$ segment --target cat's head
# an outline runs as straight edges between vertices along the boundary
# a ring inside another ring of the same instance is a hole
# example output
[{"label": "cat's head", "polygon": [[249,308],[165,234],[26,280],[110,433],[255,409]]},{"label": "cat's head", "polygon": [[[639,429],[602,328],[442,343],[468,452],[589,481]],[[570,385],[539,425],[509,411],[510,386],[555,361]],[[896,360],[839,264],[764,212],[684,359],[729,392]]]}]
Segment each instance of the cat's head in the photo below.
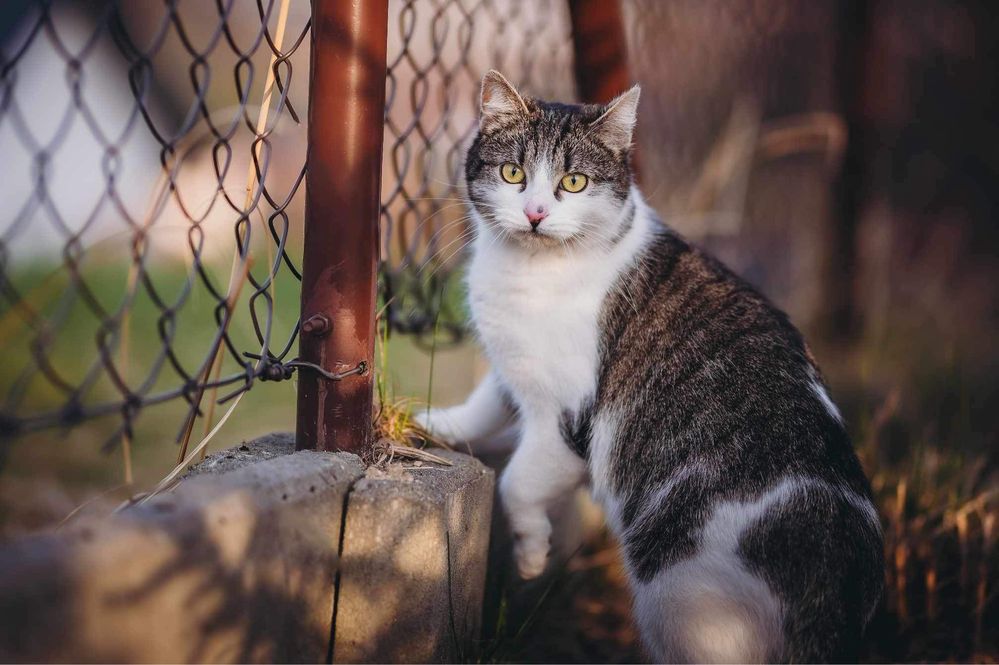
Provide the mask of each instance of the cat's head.
[{"label": "cat's head", "polygon": [[482,81],[479,133],[469,150],[466,166],[467,191],[482,224],[498,236],[500,241],[538,248],[583,244],[597,247],[610,245],[626,221],[624,213],[632,180],[630,163],[631,143],[640,91],[637,85],[606,105],[571,105],[545,102],[521,96],[501,74],[491,70]]}]

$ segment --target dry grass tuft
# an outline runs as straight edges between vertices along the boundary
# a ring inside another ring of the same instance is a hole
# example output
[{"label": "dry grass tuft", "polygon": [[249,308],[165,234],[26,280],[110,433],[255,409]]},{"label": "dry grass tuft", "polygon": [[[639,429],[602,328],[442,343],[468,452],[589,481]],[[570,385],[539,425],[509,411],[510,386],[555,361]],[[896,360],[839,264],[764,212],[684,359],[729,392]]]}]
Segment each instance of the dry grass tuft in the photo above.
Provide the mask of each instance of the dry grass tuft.
[{"label": "dry grass tuft", "polygon": [[373,465],[383,466],[397,459],[414,460],[418,463],[429,462],[451,466],[451,461],[425,450],[429,445],[450,450],[451,446],[434,436],[417,422],[413,415],[416,408],[427,408],[426,404],[412,398],[395,396],[387,379],[389,372],[389,359],[388,352],[389,340],[386,328],[379,322],[380,335],[377,340],[379,361],[376,371],[376,397],[377,409],[373,424],[375,443],[368,462]]},{"label": "dry grass tuft", "polygon": [[868,631],[868,659],[873,660],[966,660],[974,662],[999,662],[999,635],[994,627],[999,624],[999,549],[997,545],[997,523],[999,519],[999,480],[987,453],[963,453],[958,445],[953,448],[917,445],[910,449],[903,464],[892,464],[884,459],[884,450],[892,445],[891,440],[903,421],[898,391],[892,391],[876,411],[864,439],[857,446],[869,474],[884,527],[886,562],[886,589],[883,602]]},{"label": "dry grass tuft", "polygon": [[444,458],[423,449],[429,445],[451,450],[447,444],[435,437],[418,423],[412,416],[413,408],[419,405],[416,401],[408,398],[393,398],[380,393],[378,411],[374,420],[375,440],[370,463],[381,467],[399,458],[452,466],[452,462]]}]

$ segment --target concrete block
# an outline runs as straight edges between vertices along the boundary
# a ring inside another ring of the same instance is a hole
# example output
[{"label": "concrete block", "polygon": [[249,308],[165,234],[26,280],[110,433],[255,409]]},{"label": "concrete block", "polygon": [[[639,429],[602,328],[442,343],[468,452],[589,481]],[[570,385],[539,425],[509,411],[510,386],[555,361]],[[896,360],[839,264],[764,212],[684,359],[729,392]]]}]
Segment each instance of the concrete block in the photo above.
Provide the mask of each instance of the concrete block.
[{"label": "concrete block", "polygon": [[187,479],[200,475],[211,474],[216,475],[241,468],[245,466],[295,452],[295,434],[291,432],[279,432],[261,436],[257,438],[243,443],[208,455],[202,462],[193,467],[183,477]]},{"label": "concrete block", "polygon": [[366,471],[357,456],[294,451],[292,435],[267,436],[215,454],[193,470],[175,491],[106,519],[81,520],[57,532],[34,536],[0,547],[0,661],[153,662],[325,662],[332,655],[338,661],[441,662],[466,659],[480,629],[494,483],[492,471],[465,455],[442,452],[455,466],[406,463]]},{"label": "concrete block", "polygon": [[76,523],[57,533],[39,535],[11,543],[0,550],[0,661],[154,662],[316,662],[328,659],[337,557],[344,503],[350,485],[365,472],[357,456],[302,452],[277,456],[218,475],[208,473],[183,482],[175,491],[107,519]]},{"label": "concrete block", "polygon": [[335,621],[333,662],[455,662],[467,659],[480,633],[494,483],[494,473],[475,459],[457,453],[439,452],[454,463],[450,468],[429,463],[417,467],[412,461],[391,464],[386,472],[371,471],[354,485],[348,497]]}]

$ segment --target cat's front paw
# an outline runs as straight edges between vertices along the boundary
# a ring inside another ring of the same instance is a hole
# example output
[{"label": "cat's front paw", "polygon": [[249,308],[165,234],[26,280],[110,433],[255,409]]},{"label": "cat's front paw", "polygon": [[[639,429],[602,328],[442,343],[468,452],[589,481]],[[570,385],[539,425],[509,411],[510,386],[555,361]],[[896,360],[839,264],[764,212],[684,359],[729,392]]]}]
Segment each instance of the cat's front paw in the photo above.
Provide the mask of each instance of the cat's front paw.
[{"label": "cat's front paw", "polygon": [[548,537],[541,538],[530,536],[515,536],[514,551],[515,560],[520,577],[526,581],[539,576],[546,570],[550,546]]},{"label": "cat's front paw", "polygon": [[[551,544],[551,524],[544,512],[534,507],[514,508],[508,500],[505,506],[511,529],[514,558],[520,577],[527,580],[540,576],[546,570]],[[501,485],[501,496],[504,491]]]},{"label": "cat's front paw", "polygon": [[456,428],[453,422],[454,418],[449,413],[452,409],[442,408],[433,408],[428,410],[422,409],[413,415],[413,421],[434,438],[445,443],[453,444],[459,442]]}]

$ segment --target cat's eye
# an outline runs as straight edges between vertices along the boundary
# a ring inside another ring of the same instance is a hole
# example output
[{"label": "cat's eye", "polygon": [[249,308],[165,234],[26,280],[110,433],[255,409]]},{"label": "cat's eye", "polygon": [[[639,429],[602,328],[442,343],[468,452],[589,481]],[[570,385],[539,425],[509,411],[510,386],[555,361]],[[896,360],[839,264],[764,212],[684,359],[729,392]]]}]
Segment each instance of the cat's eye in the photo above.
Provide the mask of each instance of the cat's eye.
[{"label": "cat's eye", "polygon": [[507,162],[503,164],[500,169],[500,174],[504,181],[511,184],[521,184],[525,179],[525,175],[523,169],[516,164]]},{"label": "cat's eye", "polygon": [[566,174],[561,180],[560,185],[562,189],[570,193],[577,193],[583,190],[588,185],[588,179],[585,175],[577,173]]}]

